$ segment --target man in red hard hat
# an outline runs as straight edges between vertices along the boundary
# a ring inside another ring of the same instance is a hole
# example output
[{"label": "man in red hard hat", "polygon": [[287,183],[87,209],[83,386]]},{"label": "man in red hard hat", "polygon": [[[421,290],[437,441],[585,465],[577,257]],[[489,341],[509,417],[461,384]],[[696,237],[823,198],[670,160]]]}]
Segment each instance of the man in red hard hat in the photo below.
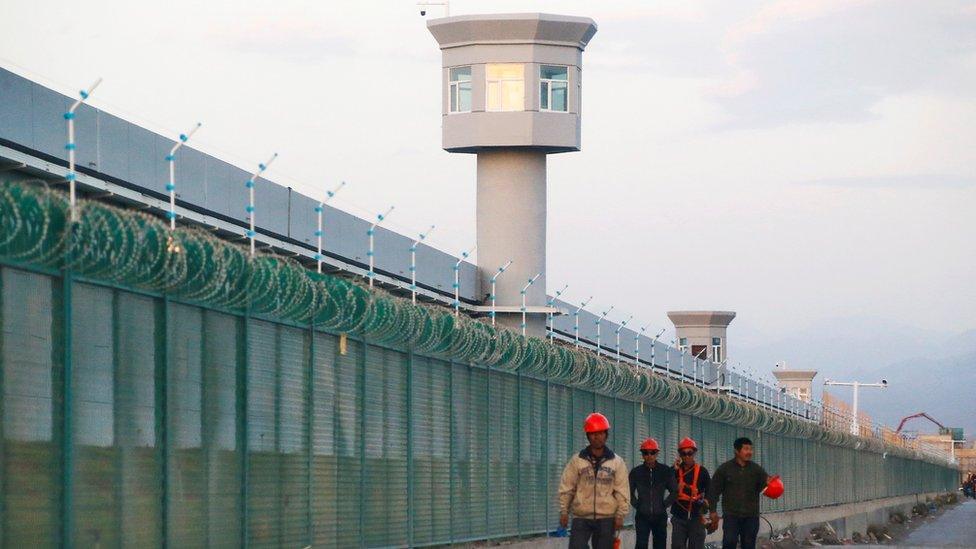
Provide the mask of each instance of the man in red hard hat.
[{"label": "man in red hard hat", "polygon": [[[654,438],[648,438],[639,446],[644,463],[632,469],[629,476],[631,504],[635,509],[636,549],[647,549],[649,534],[653,540],[653,549],[665,549],[667,534],[667,509],[674,501],[677,491],[677,484],[674,471],[670,466],[658,462],[659,444]],[[668,493],[667,497],[663,496],[666,489]]]},{"label": "man in red hard hat", "polygon": [[608,419],[600,413],[592,413],[585,419],[584,428],[589,445],[569,460],[563,472],[559,487],[560,525],[565,528],[569,523],[569,513],[573,515],[569,549],[586,549],[592,543],[592,549],[613,549],[616,532],[622,528],[624,518],[629,511],[630,493],[628,489],[627,468],[622,458],[614,453],[606,444],[610,426]]},{"label": "man in red hard hat", "polygon": [[696,442],[692,439],[686,437],[679,442],[678,449],[679,456],[675,464],[677,487],[677,496],[671,510],[672,538],[671,549],[703,549],[706,535],[704,512],[708,505],[705,495],[709,488],[710,478],[708,470],[696,462],[695,457],[698,450]]},{"label": "man in red hard hat", "polygon": [[[716,507],[721,497],[723,510],[723,549],[736,549],[740,542],[742,549],[755,549],[759,530],[760,494],[769,489],[769,497],[777,497],[782,494],[782,484],[778,477],[771,478],[761,466],[752,461],[753,453],[753,443],[748,437],[739,437],[734,442],[734,458],[722,464],[716,471],[707,497]],[[711,518],[713,522],[718,520],[717,512],[712,511]]]}]

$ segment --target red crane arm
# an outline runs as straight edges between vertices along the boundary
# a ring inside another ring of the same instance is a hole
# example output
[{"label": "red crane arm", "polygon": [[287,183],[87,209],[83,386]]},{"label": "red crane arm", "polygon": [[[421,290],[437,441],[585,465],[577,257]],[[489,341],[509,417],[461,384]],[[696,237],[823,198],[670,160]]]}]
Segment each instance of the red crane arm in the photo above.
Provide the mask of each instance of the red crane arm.
[{"label": "red crane arm", "polygon": [[924,412],[921,412],[904,417],[901,421],[896,431],[896,434],[900,433],[907,421],[919,417],[923,417],[935,424],[941,429],[945,429],[945,427],[939,422]]}]

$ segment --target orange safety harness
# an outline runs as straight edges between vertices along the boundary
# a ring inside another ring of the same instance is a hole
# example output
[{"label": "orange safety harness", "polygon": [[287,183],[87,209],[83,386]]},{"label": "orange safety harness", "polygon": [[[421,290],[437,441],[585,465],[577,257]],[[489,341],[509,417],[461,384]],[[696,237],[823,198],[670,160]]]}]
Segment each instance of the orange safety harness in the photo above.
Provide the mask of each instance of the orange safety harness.
[{"label": "orange safety harness", "polygon": [[698,488],[698,483],[701,466],[696,463],[693,467],[692,482],[689,484],[685,482],[686,472],[680,465],[677,469],[678,483],[678,492],[676,502],[679,506],[687,511],[690,517],[693,505],[700,500],[700,496]]}]

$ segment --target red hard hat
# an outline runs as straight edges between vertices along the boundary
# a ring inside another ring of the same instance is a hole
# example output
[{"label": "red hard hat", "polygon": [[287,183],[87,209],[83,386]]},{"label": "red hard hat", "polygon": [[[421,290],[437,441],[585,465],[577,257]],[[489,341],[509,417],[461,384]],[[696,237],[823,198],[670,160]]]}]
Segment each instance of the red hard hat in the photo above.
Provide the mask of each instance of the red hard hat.
[{"label": "red hard hat", "polygon": [[783,495],[784,491],[784,485],[779,475],[773,475],[769,480],[765,488],[762,493],[766,496],[772,499],[777,499]]},{"label": "red hard hat", "polygon": [[589,433],[608,431],[610,428],[610,424],[607,418],[601,413],[594,412],[587,416],[584,423],[584,432]]},{"label": "red hard hat", "polygon": [[688,436],[680,441],[678,446],[678,450],[693,449],[697,451],[698,447],[695,441]]},{"label": "red hard hat", "polygon": [[657,441],[653,438],[649,438],[644,440],[640,447],[640,450],[659,450],[659,446]]}]

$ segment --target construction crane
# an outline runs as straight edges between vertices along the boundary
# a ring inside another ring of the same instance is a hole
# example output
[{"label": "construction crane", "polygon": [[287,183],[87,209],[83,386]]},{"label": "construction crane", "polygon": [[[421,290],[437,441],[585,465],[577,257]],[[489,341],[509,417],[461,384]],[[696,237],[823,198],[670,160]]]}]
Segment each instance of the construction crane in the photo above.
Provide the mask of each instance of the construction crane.
[{"label": "construction crane", "polygon": [[900,434],[903,428],[908,421],[912,419],[922,417],[927,419],[938,426],[940,429],[940,435],[949,432],[947,428],[939,422],[924,412],[920,412],[905,417],[901,420],[895,434]]}]

